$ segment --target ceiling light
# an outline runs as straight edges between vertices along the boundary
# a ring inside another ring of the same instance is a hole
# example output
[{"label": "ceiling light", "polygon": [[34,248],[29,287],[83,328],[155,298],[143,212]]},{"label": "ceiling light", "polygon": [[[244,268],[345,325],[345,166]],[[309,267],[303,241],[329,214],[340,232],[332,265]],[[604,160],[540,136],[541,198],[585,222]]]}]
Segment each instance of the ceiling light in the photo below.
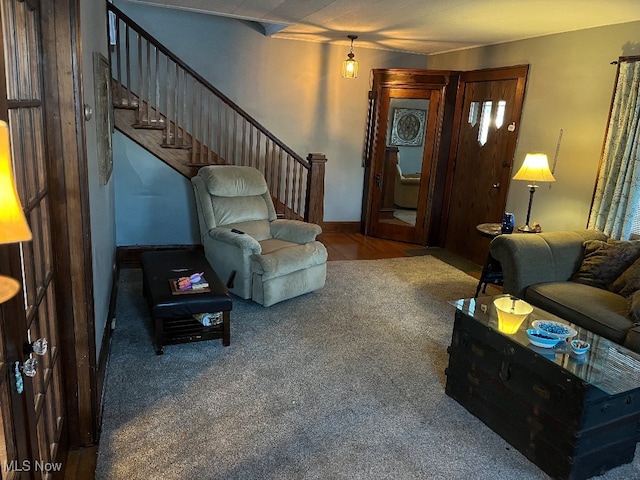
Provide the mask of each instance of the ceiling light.
[{"label": "ceiling light", "polygon": [[353,45],[353,41],[359,37],[352,35],[348,35],[348,37],[351,41],[350,51],[347,59],[343,61],[342,68],[342,78],[356,78],[358,73],[358,62],[354,60]]}]

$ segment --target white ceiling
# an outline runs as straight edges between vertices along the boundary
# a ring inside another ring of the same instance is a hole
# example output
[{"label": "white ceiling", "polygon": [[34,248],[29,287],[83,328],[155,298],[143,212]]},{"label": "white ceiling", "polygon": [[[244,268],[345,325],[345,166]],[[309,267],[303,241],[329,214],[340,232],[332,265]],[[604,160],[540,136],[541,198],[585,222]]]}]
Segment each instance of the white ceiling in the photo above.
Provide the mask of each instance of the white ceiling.
[{"label": "white ceiling", "polygon": [[129,0],[134,2],[249,20],[261,24],[266,34],[275,37],[317,42],[348,44],[347,34],[359,35],[354,45],[389,50],[432,54],[594,27],[640,20],[640,0],[372,0]]}]

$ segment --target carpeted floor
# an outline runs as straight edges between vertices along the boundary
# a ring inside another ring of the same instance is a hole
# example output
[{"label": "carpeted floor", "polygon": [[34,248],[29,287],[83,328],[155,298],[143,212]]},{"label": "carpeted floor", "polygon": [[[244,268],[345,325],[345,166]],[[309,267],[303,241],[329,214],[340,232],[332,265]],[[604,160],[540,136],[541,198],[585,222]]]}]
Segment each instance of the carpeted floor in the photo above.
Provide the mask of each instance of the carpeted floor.
[{"label": "carpeted floor", "polygon": [[[544,473],[443,392],[454,309],[446,301],[473,295],[478,281],[430,255],[382,260],[329,262],[325,289],[267,308],[234,297],[231,346],[224,348],[219,340],[166,347],[164,356],[155,356],[151,341],[148,312],[141,293],[140,270],[122,270],[118,293],[117,322],[105,387],[103,426],[96,470],[96,479],[466,479],[515,480],[548,478]],[[640,479],[638,461],[606,473],[605,479]]]}]

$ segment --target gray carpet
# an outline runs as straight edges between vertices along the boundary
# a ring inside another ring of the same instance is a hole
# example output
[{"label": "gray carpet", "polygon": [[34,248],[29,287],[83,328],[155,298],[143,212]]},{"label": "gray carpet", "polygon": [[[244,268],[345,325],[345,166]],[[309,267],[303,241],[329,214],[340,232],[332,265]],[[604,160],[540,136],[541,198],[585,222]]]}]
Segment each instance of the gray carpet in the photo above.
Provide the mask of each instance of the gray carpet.
[{"label": "gray carpet", "polygon": [[[224,348],[219,340],[166,347],[164,356],[156,356],[151,343],[147,308],[141,294],[140,270],[122,270],[118,296],[117,319],[105,387],[103,429],[99,447],[96,479],[473,479],[512,480],[548,478],[544,473],[443,392],[454,309],[446,301],[474,295],[477,280],[430,256],[382,260],[329,262],[325,289],[267,308],[234,297],[231,346]],[[634,463],[611,470],[605,479],[640,479],[637,454]]]}]

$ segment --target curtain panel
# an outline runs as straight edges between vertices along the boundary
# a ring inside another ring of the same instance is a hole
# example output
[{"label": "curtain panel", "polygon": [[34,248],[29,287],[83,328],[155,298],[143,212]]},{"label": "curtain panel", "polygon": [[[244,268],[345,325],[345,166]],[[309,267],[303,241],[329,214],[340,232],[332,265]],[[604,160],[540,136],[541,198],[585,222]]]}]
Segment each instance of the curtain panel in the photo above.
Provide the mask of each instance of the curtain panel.
[{"label": "curtain panel", "polygon": [[640,56],[630,60],[621,60],[618,65],[618,75],[602,157],[589,222],[589,228],[595,228],[615,239],[629,239],[632,227],[640,207]]}]

